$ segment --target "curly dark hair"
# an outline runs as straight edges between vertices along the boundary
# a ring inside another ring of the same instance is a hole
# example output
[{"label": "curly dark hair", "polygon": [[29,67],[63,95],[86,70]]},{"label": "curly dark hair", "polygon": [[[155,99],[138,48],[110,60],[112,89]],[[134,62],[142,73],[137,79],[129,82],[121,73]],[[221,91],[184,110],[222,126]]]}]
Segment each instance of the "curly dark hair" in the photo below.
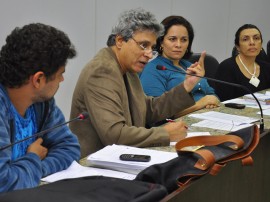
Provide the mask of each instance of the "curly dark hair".
[{"label": "curly dark hair", "polygon": [[66,65],[68,59],[75,57],[76,51],[67,35],[63,32],[51,26],[39,23],[33,23],[24,26],[21,28],[16,27],[6,39],[6,44],[2,48],[0,54],[0,83],[5,86],[11,88],[17,88],[27,83],[29,77],[39,71],[43,72],[48,80],[52,79],[54,75],[60,67]]}]

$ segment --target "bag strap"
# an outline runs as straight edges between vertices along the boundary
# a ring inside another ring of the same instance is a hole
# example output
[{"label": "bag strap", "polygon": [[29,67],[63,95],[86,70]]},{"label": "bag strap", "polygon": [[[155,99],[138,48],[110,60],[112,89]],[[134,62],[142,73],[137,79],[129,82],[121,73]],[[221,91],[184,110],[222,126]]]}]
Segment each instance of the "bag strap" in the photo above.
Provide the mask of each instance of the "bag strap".
[{"label": "bag strap", "polygon": [[232,143],[227,147],[233,150],[237,150],[241,149],[244,145],[244,141],[240,137],[233,135],[219,135],[217,136],[198,136],[187,138],[184,139],[178,142],[175,147],[178,154],[179,155],[189,152],[191,152],[196,154],[200,156],[200,157],[197,162],[194,166],[195,167],[201,170],[205,170],[208,169],[215,164],[216,158],[215,160],[215,156],[210,150],[204,149],[202,149],[194,151],[184,150],[185,147],[192,146],[202,146],[200,145],[207,146],[213,146],[222,144],[227,143]]},{"label": "bag strap", "polygon": [[[254,149],[255,149],[259,142],[260,137],[260,133],[258,128],[255,124],[251,129],[248,140],[246,144],[243,140],[249,134],[241,134],[241,137],[237,135],[233,135],[227,134],[229,135],[205,136],[198,136],[194,137],[186,138],[178,142],[175,146],[177,152],[179,156],[188,153],[192,153],[199,156],[199,160],[197,162],[194,167],[195,167],[201,170],[205,170],[211,167],[210,173],[217,173],[227,162],[235,160],[241,159],[243,165],[253,165],[253,160],[250,155]],[[221,159],[215,159],[213,152],[208,149],[202,149],[195,151],[190,151],[184,150],[185,147],[190,146],[217,146],[222,144],[222,147],[231,148],[234,152],[226,157]]]},{"label": "bag strap", "polygon": [[250,143],[246,149],[245,150],[235,154],[231,156],[227,156],[229,157],[224,159],[220,161],[218,162],[220,163],[226,163],[230,161],[235,160],[242,159],[242,165],[252,165],[253,161],[250,155],[254,150],[257,146],[259,142],[260,138],[260,133],[259,128],[255,125],[253,128],[253,134],[252,139]]},{"label": "bag strap", "polygon": [[229,142],[234,143],[228,147],[232,148],[230,149],[237,150],[243,147],[244,145],[244,141],[239,136],[233,135],[217,135],[215,136],[198,136],[186,138],[176,143],[175,147],[178,152],[186,152],[186,151],[182,149],[189,146],[202,146],[200,145],[209,146],[213,146]]}]

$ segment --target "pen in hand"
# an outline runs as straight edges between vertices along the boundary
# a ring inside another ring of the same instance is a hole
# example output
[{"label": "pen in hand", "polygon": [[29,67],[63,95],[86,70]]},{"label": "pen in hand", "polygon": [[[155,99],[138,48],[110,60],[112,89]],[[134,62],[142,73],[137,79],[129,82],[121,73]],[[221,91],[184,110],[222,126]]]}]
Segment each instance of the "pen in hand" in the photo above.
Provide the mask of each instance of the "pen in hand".
[{"label": "pen in hand", "polygon": [[174,120],[166,118],[166,121],[169,122],[176,122]]},{"label": "pen in hand", "polygon": [[[176,122],[174,120],[166,118],[166,121],[169,122]],[[183,126],[187,129],[188,129],[188,126],[187,125]]]}]

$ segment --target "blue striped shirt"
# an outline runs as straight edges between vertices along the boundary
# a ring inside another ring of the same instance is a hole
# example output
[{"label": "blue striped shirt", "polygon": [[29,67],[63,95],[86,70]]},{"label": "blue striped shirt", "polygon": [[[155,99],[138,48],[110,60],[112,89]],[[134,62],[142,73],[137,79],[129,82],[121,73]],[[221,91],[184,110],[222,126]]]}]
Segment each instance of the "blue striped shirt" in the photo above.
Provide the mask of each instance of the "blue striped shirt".
[{"label": "blue striped shirt", "polygon": [[[43,141],[42,145],[48,149],[48,154],[42,161],[35,153],[27,153],[16,158],[12,159],[13,154],[12,147],[10,147],[0,152],[0,192],[5,192],[13,190],[35,187],[39,184],[41,178],[67,168],[75,160],[79,160],[80,156],[80,148],[77,137],[70,131],[67,125],[65,125],[43,135]],[[0,148],[10,144],[13,140],[16,127],[16,123],[10,100],[4,87],[0,84]],[[65,122],[64,116],[61,111],[56,105],[54,99],[51,99],[49,103],[49,112],[41,130],[44,130]],[[31,106],[35,111],[36,121],[39,126],[43,117],[44,103],[36,103]]]}]

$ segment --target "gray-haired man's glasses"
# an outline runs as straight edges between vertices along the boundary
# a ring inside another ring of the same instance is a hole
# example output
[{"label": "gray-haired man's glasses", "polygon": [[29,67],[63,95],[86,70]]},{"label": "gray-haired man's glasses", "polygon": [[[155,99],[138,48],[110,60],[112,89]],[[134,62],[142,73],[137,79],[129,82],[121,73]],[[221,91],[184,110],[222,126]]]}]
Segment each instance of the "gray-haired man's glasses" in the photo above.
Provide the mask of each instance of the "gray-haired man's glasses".
[{"label": "gray-haired man's glasses", "polygon": [[130,38],[133,39],[136,44],[144,51],[147,53],[152,53],[153,57],[156,57],[158,54],[158,52],[153,50],[150,46],[150,48],[148,47],[143,43],[141,43],[137,41],[132,37]]}]

